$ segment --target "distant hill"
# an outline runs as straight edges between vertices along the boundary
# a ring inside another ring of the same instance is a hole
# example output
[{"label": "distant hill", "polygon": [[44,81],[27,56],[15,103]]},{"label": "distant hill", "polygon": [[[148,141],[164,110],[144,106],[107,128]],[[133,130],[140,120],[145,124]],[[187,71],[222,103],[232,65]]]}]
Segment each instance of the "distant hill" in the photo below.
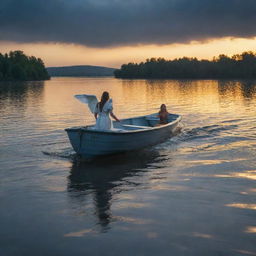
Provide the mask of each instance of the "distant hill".
[{"label": "distant hill", "polygon": [[113,76],[114,74],[114,68],[103,67],[99,66],[81,65],[79,66],[74,66],[54,67],[48,67],[47,70],[50,76],[75,76],[73,77],[80,76],[85,76],[89,77],[98,76]]}]

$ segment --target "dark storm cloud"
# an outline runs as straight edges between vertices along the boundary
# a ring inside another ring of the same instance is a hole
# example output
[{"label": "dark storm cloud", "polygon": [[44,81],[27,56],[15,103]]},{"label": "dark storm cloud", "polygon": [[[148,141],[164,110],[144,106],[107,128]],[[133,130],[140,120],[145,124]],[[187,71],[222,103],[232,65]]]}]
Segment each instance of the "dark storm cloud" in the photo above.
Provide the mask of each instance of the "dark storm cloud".
[{"label": "dark storm cloud", "polygon": [[192,40],[202,40],[227,36],[238,37],[249,37],[256,36],[256,0],[0,0],[0,40],[8,40],[20,42],[58,42],[75,43],[97,47],[136,44],[146,44],[150,43],[163,44],[188,42]]}]

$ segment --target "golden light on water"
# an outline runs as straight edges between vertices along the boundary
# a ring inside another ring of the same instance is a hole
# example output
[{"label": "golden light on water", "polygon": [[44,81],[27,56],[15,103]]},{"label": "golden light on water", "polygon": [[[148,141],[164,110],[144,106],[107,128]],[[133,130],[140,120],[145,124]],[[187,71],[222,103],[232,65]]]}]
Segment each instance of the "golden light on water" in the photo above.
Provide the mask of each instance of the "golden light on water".
[{"label": "golden light on water", "polygon": [[152,220],[148,219],[135,218],[122,216],[116,216],[113,218],[117,221],[119,221],[133,224],[137,225],[141,225],[152,224]]},{"label": "golden light on water", "polygon": [[246,228],[245,232],[248,233],[256,233],[256,226],[250,226]]},{"label": "golden light on water", "polygon": [[238,203],[235,203],[231,204],[226,204],[226,206],[230,207],[239,208],[243,209],[256,210],[256,204],[248,204]]},{"label": "golden light on water", "polygon": [[[114,217],[115,221],[123,222],[136,225],[144,225],[151,224],[152,222],[152,220],[146,219],[135,218],[122,216],[116,216]],[[83,237],[87,235],[94,235],[98,234],[98,231],[92,228],[93,229],[83,229],[78,231],[72,232],[65,234],[64,233],[64,237]],[[152,236],[151,238],[153,238]]]},{"label": "golden light on water", "polygon": [[82,237],[86,235],[98,234],[97,233],[94,229],[85,229],[75,232],[71,232],[64,235],[64,237]]},{"label": "golden light on water", "polygon": [[214,237],[212,235],[208,234],[201,233],[195,232],[194,231],[193,236],[196,237],[208,239],[212,239]]},{"label": "golden light on water", "polygon": [[[238,162],[246,160],[245,158],[241,158],[237,159],[218,159],[214,160],[210,159],[206,160],[193,160],[187,161],[187,164],[192,166],[211,165],[217,165],[225,163],[229,163]],[[215,177],[231,177],[228,175],[215,175]]]},{"label": "golden light on water", "polygon": [[[94,118],[85,105],[77,101],[74,97],[75,94],[96,94],[98,98],[104,90],[108,90],[114,103],[114,112],[121,118],[146,114],[158,111],[160,105],[164,103],[168,106],[168,110],[172,113],[180,113],[183,115],[201,114],[208,115],[207,119],[212,115],[221,120],[221,114],[228,114],[231,118],[239,113],[243,112],[244,107],[248,105],[242,83],[238,82],[234,82],[232,89],[232,93],[224,88],[232,87],[228,83],[224,84],[215,80],[182,81],[170,80],[121,80],[110,78],[53,78],[52,80],[44,82],[44,86],[39,88],[40,94],[36,92],[27,94],[27,104],[33,106],[33,111],[38,111],[43,112],[46,119],[45,125],[47,128],[52,127],[52,129],[65,129],[69,124],[68,115],[72,116],[72,126],[87,124],[94,122]],[[207,150],[225,149],[227,147],[232,147],[249,146],[247,141],[232,141],[227,145],[222,145],[209,144]],[[252,172],[245,174],[251,178],[255,177],[254,170],[248,170]],[[251,104],[256,101],[252,99],[256,94],[247,95],[252,98]],[[215,162],[209,162],[206,164],[218,164]],[[221,127],[229,126],[228,122]],[[42,125],[39,129],[46,129]],[[251,140],[251,145],[256,142]],[[238,161],[238,159],[232,159],[232,161]],[[193,112],[191,114],[191,108],[193,108]],[[199,163],[190,163],[193,165]],[[226,161],[225,159],[220,161]]]},{"label": "golden light on water", "polygon": [[243,255],[254,256],[256,255],[256,253],[252,251],[244,250],[234,250],[234,251],[239,253]]},{"label": "golden light on water", "polygon": [[242,172],[234,173],[219,175],[215,175],[215,177],[224,178],[244,178],[249,179],[256,180],[256,170],[249,170],[251,171],[246,171]]},{"label": "golden light on water", "polygon": [[143,208],[150,207],[150,204],[148,203],[132,202],[122,202],[124,203],[118,202],[120,203],[116,203],[115,206],[118,209],[133,208]]}]

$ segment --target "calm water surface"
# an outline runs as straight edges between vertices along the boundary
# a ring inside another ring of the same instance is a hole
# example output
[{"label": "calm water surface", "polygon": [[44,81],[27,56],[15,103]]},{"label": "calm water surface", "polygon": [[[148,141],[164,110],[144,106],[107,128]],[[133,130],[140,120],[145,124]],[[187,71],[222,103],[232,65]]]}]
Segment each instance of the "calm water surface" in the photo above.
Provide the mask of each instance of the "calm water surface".
[{"label": "calm water surface", "polygon": [[[256,255],[256,114],[256,81],[174,81],[117,80],[112,78],[54,78],[48,82],[0,83],[0,256],[20,255],[193,255]],[[78,162],[63,129],[67,127],[94,123],[93,117],[83,104],[74,99],[72,95],[83,93],[101,95],[103,90],[108,90],[113,98],[116,116],[123,118],[156,112],[161,103],[166,103],[170,112],[181,114],[183,118],[181,132],[164,143],[146,150],[104,158],[91,162]]]}]

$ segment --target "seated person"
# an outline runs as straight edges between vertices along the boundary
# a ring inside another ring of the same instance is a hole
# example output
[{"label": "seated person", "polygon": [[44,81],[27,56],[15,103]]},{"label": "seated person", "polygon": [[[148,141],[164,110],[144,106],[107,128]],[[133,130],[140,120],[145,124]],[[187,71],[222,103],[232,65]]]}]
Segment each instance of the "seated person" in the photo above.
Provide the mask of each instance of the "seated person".
[{"label": "seated person", "polygon": [[160,108],[160,110],[158,114],[159,120],[160,118],[160,123],[158,124],[163,125],[168,123],[168,120],[169,112],[168,112],[165,104],[162,104]]}]

